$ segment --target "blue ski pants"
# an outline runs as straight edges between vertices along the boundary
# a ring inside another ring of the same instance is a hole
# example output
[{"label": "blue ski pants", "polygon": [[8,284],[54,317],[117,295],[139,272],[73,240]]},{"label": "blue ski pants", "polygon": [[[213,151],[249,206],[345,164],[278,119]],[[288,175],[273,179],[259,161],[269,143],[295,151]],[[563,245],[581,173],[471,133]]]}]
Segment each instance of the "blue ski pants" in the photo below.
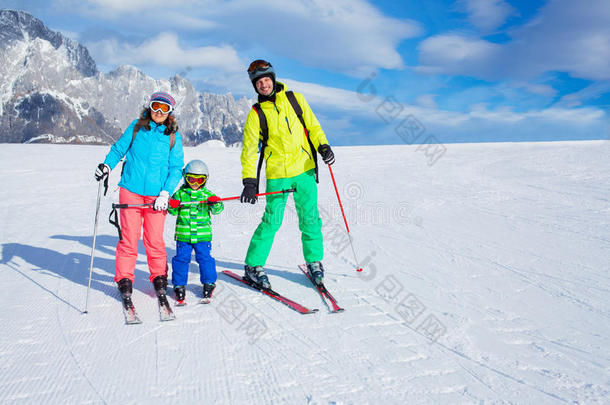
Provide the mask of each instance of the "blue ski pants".
[{"label": "blue ski pants", "polygon": [[200,280],[202,284],[211,283],[216,283],[217,276],[215,260],[211,255],[211,242],[190,243],[178,241],[176,243],[176,254],[172,259],[172,284],[175,286],[187,284],[189,267],[193,249],[195,252],[195,257],[200,269]]}]

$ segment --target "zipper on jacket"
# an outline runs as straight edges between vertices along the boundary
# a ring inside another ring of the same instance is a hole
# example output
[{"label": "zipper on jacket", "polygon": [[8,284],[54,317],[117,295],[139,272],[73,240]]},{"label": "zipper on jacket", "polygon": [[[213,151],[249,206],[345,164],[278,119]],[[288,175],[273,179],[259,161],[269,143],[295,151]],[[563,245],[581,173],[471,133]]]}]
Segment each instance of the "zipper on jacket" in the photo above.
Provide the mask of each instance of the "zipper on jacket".
[{"label": "zipper on jacket", "polygon": [[[290,126],[286,115],[285,114],[285,119],[287,126],[288,129],[290,134],[292,134]],[[279,109],[278,109],[276,104],[275,101],[273,103],[276,111],[279,117],[280,114]]]},{"label": "zipper on jacket", "polygon": [[265,163],[266,165],[268,161],[271,156],[273,151],[270,151],[270,152],[266,159],[265,158]]},{"label": "zipper on jacket", "polygon": [[302,151],[306,153],[311,160],[311,156],[309,152],[307,152],[305,148],[301,145],[301,147]]}]

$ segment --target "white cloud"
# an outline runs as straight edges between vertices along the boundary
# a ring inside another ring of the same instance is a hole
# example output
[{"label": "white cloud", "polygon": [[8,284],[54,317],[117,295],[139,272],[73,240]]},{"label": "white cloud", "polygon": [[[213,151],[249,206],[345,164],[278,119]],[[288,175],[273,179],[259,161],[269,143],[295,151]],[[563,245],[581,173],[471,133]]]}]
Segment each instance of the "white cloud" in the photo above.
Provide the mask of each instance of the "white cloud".
[{"label": "white cloud", "polygon": [[358,112],[364,110],[366,105],[362,100],[362,96],[353,91],[319,85],[314,83],[302,82],[289,79],[279,79],[288,86],[289,89],[302,93],[306,98],[309,103],[314,104],[328,106],[346,111]]},{"label": "white cloud", "polygon": [[438,105],[435,99],[438,96],[434,94],[422,94],[416,97],[415,104],[419,106],[432,109],[437,109]]},{"label": "white cloud", "polygon": [[219,25],[219,23],[205,18],[200,18],[195,15],[188,15],[178,11],[166,10],[164,13],[164,17],[165,21],[169,26],[178,27],[182,29],[197,30],[207,30],[217,28]]},{"label": "white cloud", "polygon": [[428,128],[439,128],[460,131],[480,125],[485,125],[491,127],[498,126],[498,131],[503,131],[499,126],[506,123],[517,124],[535,123],[549,128],[564,125],[584,128],[597,125],[607,119],[605,111],[596,108],[567,108],[558,106],[540,109],[531,109],[527,111],[515,111],[510,107],[502,107],[495,109],[490,109],[488,105],[480,103],[472,106],[468,112],[441,110],[432,105],[426,106],[397,103],[392,107],[401,112],[393,123],[383,119],[381,115],[390,110],[387,100],[380,96],[370,97],[373,93],[352,91],[286,79],[282,81],[293,90],[303,94],[316,112],[320,109],[338,110],[355,118],[366,117],[377,121],[380,126],[387,126],[391,129],[397,125],[401,119],[410,114],[416,117]]},{"label": "white cloud", "polygon": [[427,38],[419,44],[418,49],[420,53],[419,61],[421,66],[416,67],[416,71],[432,74],[465,74],[465,72],[476,72],[479,74],[485,74],[484,69],[489,65],[489,61],[493,60],[499,56],[501,52],[501,46],[488,41],[459,34],[443,34]]},{"label": "white cloud", "polygon": [[491,80],[504,79],[531,79],[550,71],[566,72],[575,77],[593,80],[610,80],[610,0],[590,0],[586,2],[574,2],[570,0],[550,0],[540,11],[534,20],[516,29],[509,31],[512,40],[504,44],[497,44],[462,34],[442,34],[423,40],[419,47],[420,72],[454,74],[470,76]]},{"label": "white cloud", "polygon": [[79,37],[79,33],[72,31],[61,29],[52,28],[53,31],[56,31],[69,38],[73,40],[78,41]]},{"label": "white cloud", "polygon": [[[422,34],[421,26],[416,22],[384,15],[366,0],[296,0],[289,3],[281,0],[259,0],[255,2],[244,0],[211,0],[205,1],[185,0],[166,2],[157,6],[148,1],[102,0],[62,0],[80,12],[121,23],[127,26],[138,24],[140,28],[145,20],[148,27],[160,26],[162,30],[178,32],[182,30],[202,31],[207,43],[218,41],[228,42],[243,52],[250,52],[254,58],[260,54],[277,54],[294,59],[305,65],[357,76],[365,75],[379,68],[392,69],[404,69],[404,62],[397,48],[401,41]],[[132,13],[137,13],[139,19],[134,21]]]},{"label": "white cloud", "polygon": [[119,42],[115,39],[110,39],[89,43],[88,48],[97,60],[101,60],[108,64],[132,64],[155,65],[174,67],[214,67],[221,68],[227,71],[235,71],[240,69],[244,63],[239,58],[236,51],[230,46],[208,46],[196,48],[182,48],[175,33],[164,32],[139,45],[133,45]]},{"label": "white cloud", "polygon": [[576,92],[568,94],[562,97],[557,104],[564,107],[573,107],[582,105],[584,102],[596,99],[603,95],[610,93],[610,81],[606,81],[604,82],[600,82],[594,83]]},{"label": "white cloud", "polygon": [[547,97],[555,97],[558,91],[551,86],[546,84],[535,83],[519,82],[513,83],[513,87],[517,88],[521,88],[527,91],[532,94]]},{"label": "white cloud", "polygon": [[489,32],[503,25],[508,17],[515,13],[515,9],[503,0],[461,0],[457,2],[459,6],[464,8],[468,15],[468,20],[477,28],[485,32]]},{"label": "white cloud", "polygon": [[144,12],[149,11],[163,14],[168,8],[179,8],[198,3],[194,0],[172,0],[164,4],[151,2],[150,0],[86,0],[82,1],[68,0],[60,0],[60,3],[71,5],[75,5],[79,4],[87,8],[90,12],[100,14],[98,15],[107,17],[111,16],[113,17],[122,13],[133,12]]},{"label": "white cloud", "polygon": [[254,3],[241,1],[247,14],[242,17],[261,22],[266,28],[263,33],[259,32],[257,38],[264,46],[300,61],[307,65],[313,65],[354,75],[365,75],[378,68],[395,69],[402,69],[404,65],[402,58],[396,48],[402,40],[419,35],[421,31],[419,25],[413,22],[384,16],[379,10],[362,0],[308,1],[303,0],[292,2],[290,7],[285,7],[285,2],[277,0],[270,0]]}]

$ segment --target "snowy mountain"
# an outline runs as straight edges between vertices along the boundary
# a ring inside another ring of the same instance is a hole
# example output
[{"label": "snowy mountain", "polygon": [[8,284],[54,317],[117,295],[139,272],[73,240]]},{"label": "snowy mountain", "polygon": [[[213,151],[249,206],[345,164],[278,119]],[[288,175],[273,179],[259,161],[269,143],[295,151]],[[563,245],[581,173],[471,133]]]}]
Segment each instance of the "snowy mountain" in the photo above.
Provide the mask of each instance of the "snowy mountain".
[{"label": "snowy mountain", "polygon": [[[186,307],[173,307],[177,320],[161,323],[142,244],[137,258],[133,300],[144,323],[125,326],[113,273],[117,231],[107,222],[112,202],[117,202],[118,170],[111,175],[109,194],[102,199],[88,309],[83,315],[87,290],[97,189],[92,170],[108,151],[108,146],[38,145],[3,145],[0,149],[2,203],[0,207],[0,323],[0,404],[388,404],[610,404],[610,209],[610,141],[585,142],[454,144],[433,165],[424,146],[337,147],[334,171],[363,273],[356,272],[328,169],[320,167],[319,202],[324,226],[326,285],[346,312],[332,314],[296,266],[303,260],[293,198],[289,198],[283,225],[277,235],[266,266],[273,288],[310,308],[320,308],[316,314],[303,315],[219,273],[216,295],[208,306],[195,303],[202,293],[197,264],[191,263]],[[241,273],[248,242],[265,208],[262,199],[255,206],[227,200],[224,212],[213,218],[213,252],[218,269]],[[209,188],[223,198],[241,193],[239,148],[216,147],[217,141],[185,149],[185,159],[203,159],[210,169]],[[174,217],[168,215],[164,234],[169,260],[175,255]]]},{"label": "snowy mountain", "polygon": [[105,143],[113,143],[131,121],[137,117],[149,94],[158,90],[168,91],[175,97],[178,103],[176,110],[182,134],[186,145],[196,145],[206,140],[215,139],[231,144],[241,140],[244,121],[251,104],[246,98],[235,100],[231,94],[221,95],[197,92],[189,81],[178,76],[165,80],[155,80],[132,66],[121,66],[107,74],[100,73],[85,47],[59,33],[51,31],[39,20],[25,12],[10,10],[0,10],[0,58],[5,61],[0,67],[0,74],[3,78],[0,88],[0,142]]}]

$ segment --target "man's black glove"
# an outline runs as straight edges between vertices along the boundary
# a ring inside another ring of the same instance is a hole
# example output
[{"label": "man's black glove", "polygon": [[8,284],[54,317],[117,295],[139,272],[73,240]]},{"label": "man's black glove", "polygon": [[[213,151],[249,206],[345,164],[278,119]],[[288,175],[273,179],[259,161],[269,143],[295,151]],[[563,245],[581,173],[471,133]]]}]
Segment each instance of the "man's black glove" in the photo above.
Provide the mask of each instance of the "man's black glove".
[{"label": "man's black glove", "polygon": [[318,147],[318,151],[322,157],[323,160],[325,164],[331,165],[335,162],[335,158],[330,146],[327,144],[323,144]]},{"label": "man's black glove", "polygon": [[253,178],[245,178],[243,180],[244,188],[240,198],[240,203],[246,203],[255,204],[257,200],[257,196],[256,196],[258,189],[257,180]]}]

